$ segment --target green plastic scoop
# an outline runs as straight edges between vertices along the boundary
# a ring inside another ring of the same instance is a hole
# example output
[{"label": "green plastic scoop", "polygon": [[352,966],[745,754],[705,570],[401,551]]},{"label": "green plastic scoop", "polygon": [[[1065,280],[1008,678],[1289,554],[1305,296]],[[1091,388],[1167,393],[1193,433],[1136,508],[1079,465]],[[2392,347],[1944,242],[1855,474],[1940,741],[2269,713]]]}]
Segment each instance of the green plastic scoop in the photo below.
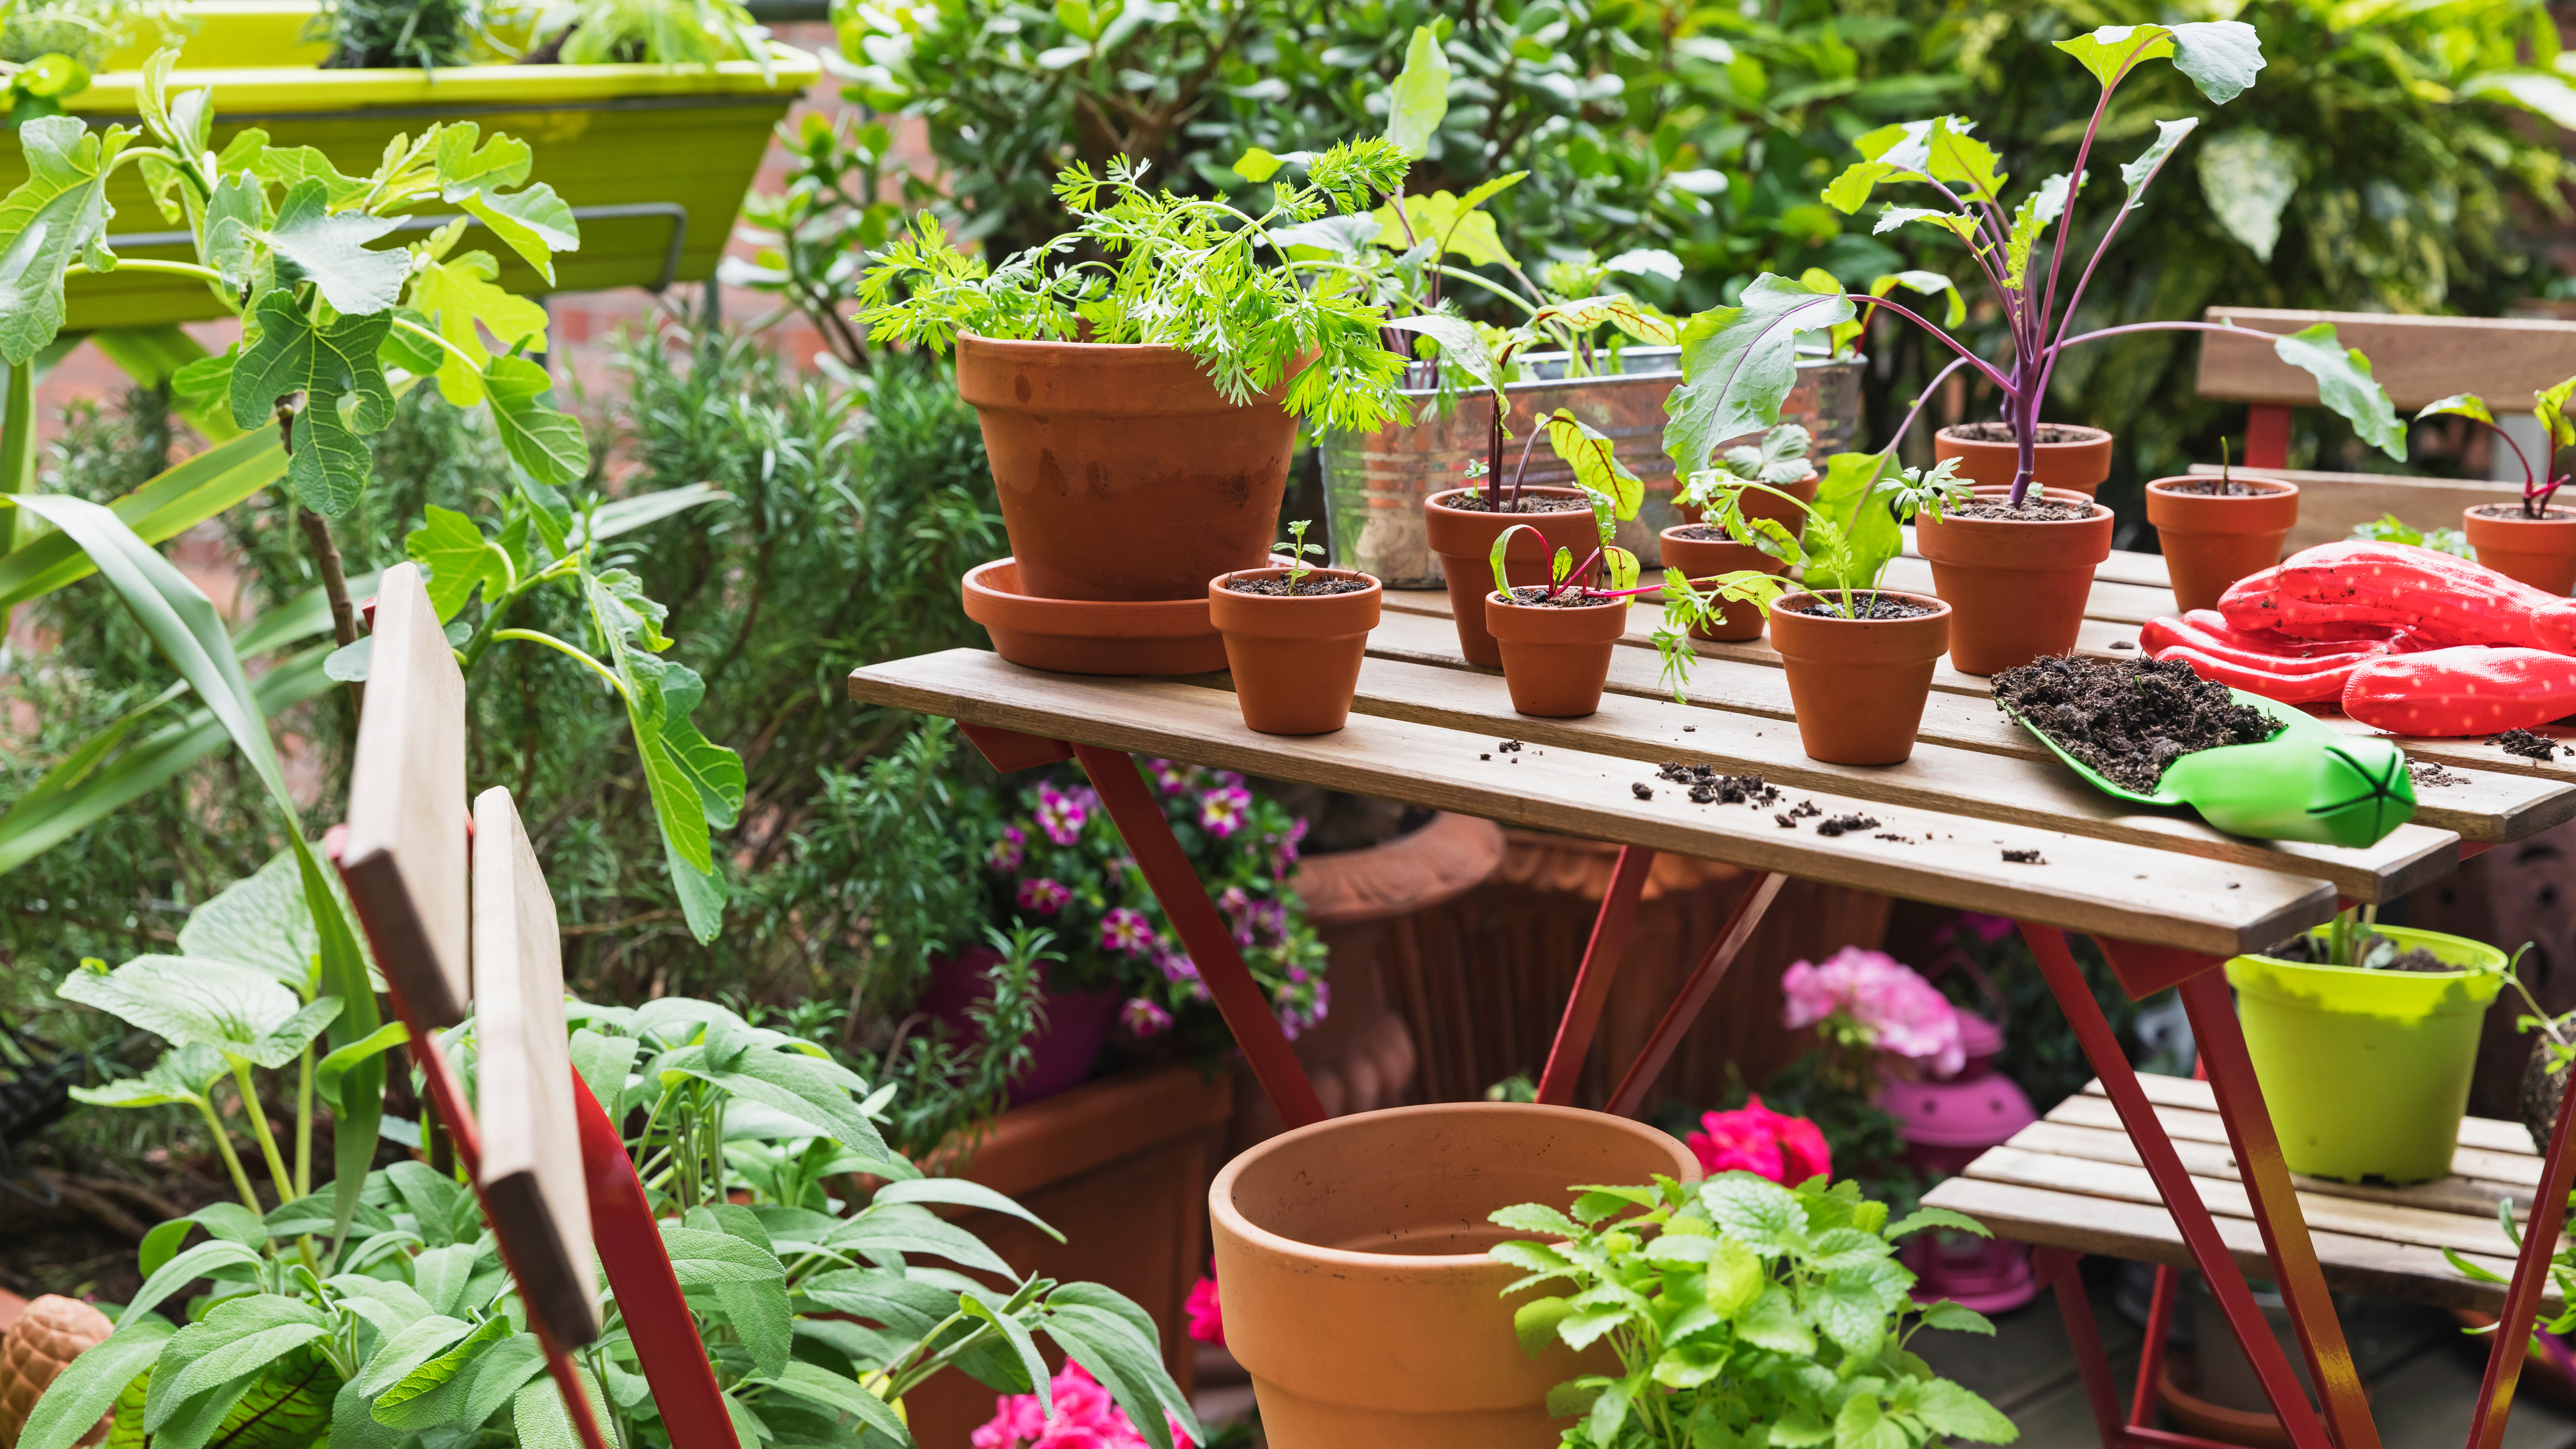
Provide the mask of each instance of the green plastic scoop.
[{"label": "green plastic scoop", "polygon": [[2383,737],[2345,735],[2293,707],[2241,690],[2231,690],[2236,701],[2273,717],[2283,727],[2265,742],[2214,748],[2180,756],[2165,769],[2154,794],[2142,794],[2117,784],[2076,758],[2029,719],[2013,714],[2030,732],[2087,781],[2116,798],[2141,804],[2194,807],[2211,826],[2235,835],[2359,848],[2374,844],[2413,816],[2416,799],[2403,752]]}]

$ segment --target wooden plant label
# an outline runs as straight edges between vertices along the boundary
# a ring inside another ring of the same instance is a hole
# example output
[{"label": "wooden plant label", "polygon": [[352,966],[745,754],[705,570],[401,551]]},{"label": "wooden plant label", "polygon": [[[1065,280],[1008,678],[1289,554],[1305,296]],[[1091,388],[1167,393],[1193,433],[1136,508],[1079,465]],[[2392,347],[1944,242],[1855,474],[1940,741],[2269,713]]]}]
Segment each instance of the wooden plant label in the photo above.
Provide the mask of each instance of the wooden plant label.
[{"label": "wooden plant label", "polygon": [[384,974],[421,1029],[440,1029],[463,1021],[470,998],[466,933],[468,915],[464,681],[415,564],[406,562],[383,571],[378,584],[368,681],[353,763],[347,837],[340,854],[342,873]]}]

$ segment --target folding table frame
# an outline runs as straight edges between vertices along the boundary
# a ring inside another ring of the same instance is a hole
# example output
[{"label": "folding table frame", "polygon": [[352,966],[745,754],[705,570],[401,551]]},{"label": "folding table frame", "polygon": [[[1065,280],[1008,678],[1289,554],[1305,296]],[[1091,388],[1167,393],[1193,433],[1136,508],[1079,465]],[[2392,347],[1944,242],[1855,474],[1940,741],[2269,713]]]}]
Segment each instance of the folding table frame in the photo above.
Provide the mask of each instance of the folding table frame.
[{"label": "folding table frame", "polygon": [[[2057,928],[2023,922],[2021,932],[2296,1449],[2379,1449],[2380,1442],[2245,1044],[2218,957],[2166,947],[2096,938],[2124,989],[2135,999],[2176,987],[2186,1009],[2268,1258],[2323,1404],[2322,1418],[2302,1387]],[[997,770],[1008,773],[1071,759],[1080,763],[1178,935],[1262,1088],[1289,1129],[1327,1116],[1239,951],[1128,753],[960,721],[960,729]],[[2498,1449],[2568,1201],[2576,1093],[2569,1093],[2556,1120],[2536,1197],[2487,1364],[2467,1449]],[[1654,850],[1623,844],[1538,1087],[1539,1102],[1567,1105],[1619,965]],[[2170,1274],[2159,1288],[2146,1365],[2125,1419],[2073,1254],[2042,1250],[2036,1264],[2056,1291],[2105,1449],[2221,1449],[2209,1441],[2144,1426],[2160,1337],[2171,1306]],[[1611,1096],[1611,1112],[1632,1115],[1782,886],[1777,872],[1758,872]]]}]

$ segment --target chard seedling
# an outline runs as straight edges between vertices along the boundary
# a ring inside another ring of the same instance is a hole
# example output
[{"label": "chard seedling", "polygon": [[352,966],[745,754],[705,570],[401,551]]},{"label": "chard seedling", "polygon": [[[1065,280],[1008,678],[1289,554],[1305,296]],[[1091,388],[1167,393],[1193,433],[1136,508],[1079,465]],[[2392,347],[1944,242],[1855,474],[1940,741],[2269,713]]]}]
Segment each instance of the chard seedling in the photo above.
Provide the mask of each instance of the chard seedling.
[{"label": "chard seedling", "polygon": [[2576,376],[2535,394],[2533,410],[2543,429],[2547,449],[2537,465],[2510,433],[2497,424],[2487,404],[2475,394],[2459,394],[2430,403],[2415,416],[2418,422],[2436,416],[2460,416],[2493,432],[2507,444],[2524,471],[2521,511],[2523,518],[2546,518],[2553,494],[2570,481],[2570,474],[2552,473],[2559,450],[2576,444],[2576,426],[2566,415],[2571,396],[2576,394]]},{"label": "chard seedling", "polygon": [[[1587,599],[1625,598],[1642,591],[1634,588],[1641,569],[1635,554],[1615,544],[1616,522],[1613,498],[1597,489],[1583,487],[1599,536],[1599,546],[1576,567],[1570,548],[1557,547],[1551,562],[1551,582],[1544,586],[1545,597],[1552,598],[1571,586]],[[1489,554],[1497,594],[1512,602],[1515,590],[1507,575],[1506,558],[1515,536],[1527,533],[1545,546],[1545,536],[1528,524],[1512,524],[1497,536]],[[1603,577],[1598,588],[1574,582],[1598,570]]]}]

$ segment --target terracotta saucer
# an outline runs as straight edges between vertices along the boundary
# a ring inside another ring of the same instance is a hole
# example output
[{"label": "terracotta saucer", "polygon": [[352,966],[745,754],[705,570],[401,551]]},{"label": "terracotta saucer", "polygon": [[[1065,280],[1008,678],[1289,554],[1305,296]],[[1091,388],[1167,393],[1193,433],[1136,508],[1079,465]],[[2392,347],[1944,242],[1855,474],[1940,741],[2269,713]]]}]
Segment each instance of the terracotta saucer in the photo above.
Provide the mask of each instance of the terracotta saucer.
[{"label": "terracotta saucer", "polygon": [[1042,598],[1023,593],[1014,559],[1007,557],[971,568],[962,578],[965,614],[986,628],[996,651],[1009,662],[1055,672],[1100,675],[1158,676],[1218,672],[1228,668],[1223,640],[1210,621],[1207,597],[1154,601],[1089,601]]}]

